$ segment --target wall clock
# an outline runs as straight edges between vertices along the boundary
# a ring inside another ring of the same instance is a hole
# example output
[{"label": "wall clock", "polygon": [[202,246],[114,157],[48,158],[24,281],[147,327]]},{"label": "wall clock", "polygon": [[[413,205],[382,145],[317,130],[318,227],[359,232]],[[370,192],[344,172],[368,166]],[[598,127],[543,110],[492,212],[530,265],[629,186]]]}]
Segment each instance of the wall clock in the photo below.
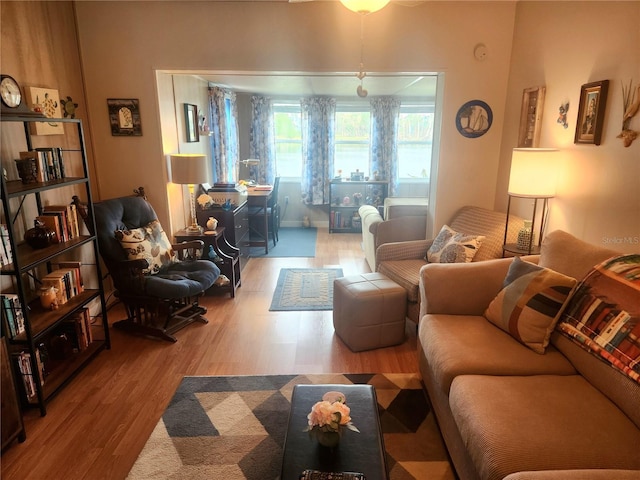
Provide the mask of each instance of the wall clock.
[{"label": "wall clock", "polygon": [[16,108],[22,103],[22,96],[20,87],[15,79],[8,75],[1,75],[0,80],[0,97],[4,106],[11,108]]},{"label": "wall clock", "polygon": [[468,138],[476,138],[482,136],[490,129],[493,119],[492,111],[488,104],[480,100],[471,100],[460,107],[456,115],[456,127],[460,134]]}]

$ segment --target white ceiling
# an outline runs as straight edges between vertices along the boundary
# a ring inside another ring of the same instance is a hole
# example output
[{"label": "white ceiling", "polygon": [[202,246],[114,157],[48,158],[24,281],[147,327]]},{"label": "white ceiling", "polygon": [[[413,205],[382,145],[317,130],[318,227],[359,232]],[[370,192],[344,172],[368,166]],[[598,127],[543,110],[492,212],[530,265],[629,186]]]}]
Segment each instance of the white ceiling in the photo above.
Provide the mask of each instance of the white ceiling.
[{"label": "white ceiling", "polygon": [[[211,83],[229,88],[237,92],[251,93],[282,97],[296,97],[312,95],[329,95],[338,98],[357,98],[356,89],[360,83],[354,72],[344,73],[291,73],[266,72],[262,73],[198,73],[197,76]],[[406,98],[435,98],[436,88],[436,76],[432,74],[380,74],[370,73],[363,79],[363,87],[369,92],[369,96],[391,95]]]}]

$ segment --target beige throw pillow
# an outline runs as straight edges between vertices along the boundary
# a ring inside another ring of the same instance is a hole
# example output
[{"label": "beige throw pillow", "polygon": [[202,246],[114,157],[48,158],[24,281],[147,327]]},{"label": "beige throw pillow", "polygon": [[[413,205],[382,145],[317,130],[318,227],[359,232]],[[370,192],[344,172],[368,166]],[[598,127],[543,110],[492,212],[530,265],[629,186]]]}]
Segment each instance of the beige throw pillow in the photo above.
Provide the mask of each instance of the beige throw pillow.
[{"label": "beige throw pillow", "polygon": [[550,336],[576,282],[575,279],[546,268],[543,268],[515,257],[505,279],[503,288],[489,305],[484,314],[488,320],[537,353],[544,354],[545,350],[548,345]]},{"label": "beige throw pillow", "polygon": [[487,237],[481,236],[467,235],[457,232],[447,225],[444,225],[428,250],[426,260],[431,263],[462,263],[471,262],[482,242]]},{"label": "beige throw pillow", "polygon": [[115,236],[127,253],[128,260],[143,258],[147,260],[150,267],[143,272],[151,275],[159,272],[162,267],[175,262],[176,258],[175,252],[172,250],[171,243],[158,220],[154,220],[145,226],[139,228],[128,230],[115,230]]}]

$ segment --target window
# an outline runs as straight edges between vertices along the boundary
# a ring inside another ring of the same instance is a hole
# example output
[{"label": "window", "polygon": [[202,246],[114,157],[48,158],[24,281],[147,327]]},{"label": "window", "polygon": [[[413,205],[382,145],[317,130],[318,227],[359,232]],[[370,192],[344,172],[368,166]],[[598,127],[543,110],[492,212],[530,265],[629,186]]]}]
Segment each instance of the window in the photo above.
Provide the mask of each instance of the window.
[{"label": "window", "polygon": [[[421,179],[428,180],[430,172],[433,134],[434,128],[434,104],[412,103],[401,106],[398,128],[398,142],[397,146],[399,169],[400,180]],[[357,170],[369,175],[371,116],[368,106],[360,105],[356,106],[338,102],[336,110],[335,133],[335,150],[334,167],[336,171],[342,170],[342,175],[346,177]],[[275,138],[275,153],[278,176],[300,178],[302,171],[302,138],[300,105],[296,102],[274,103],[273,107]]]}]

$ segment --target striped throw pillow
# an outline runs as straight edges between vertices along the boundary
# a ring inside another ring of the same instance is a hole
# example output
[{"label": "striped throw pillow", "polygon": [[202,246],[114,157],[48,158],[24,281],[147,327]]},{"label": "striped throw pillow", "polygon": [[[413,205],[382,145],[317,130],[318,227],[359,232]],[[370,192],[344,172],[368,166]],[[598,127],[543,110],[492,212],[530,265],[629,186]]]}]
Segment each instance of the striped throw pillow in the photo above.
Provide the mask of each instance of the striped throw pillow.
[{"label": "striped throw pillow", "polygon": [[522,260],[515,256],[504,282],[503,288],[489,305],[484,314],[488,320],[537,353],[544,354],[545,350],[548,345],[550,336],[556,324],[572,290],[576,283],[576,279]]}]

